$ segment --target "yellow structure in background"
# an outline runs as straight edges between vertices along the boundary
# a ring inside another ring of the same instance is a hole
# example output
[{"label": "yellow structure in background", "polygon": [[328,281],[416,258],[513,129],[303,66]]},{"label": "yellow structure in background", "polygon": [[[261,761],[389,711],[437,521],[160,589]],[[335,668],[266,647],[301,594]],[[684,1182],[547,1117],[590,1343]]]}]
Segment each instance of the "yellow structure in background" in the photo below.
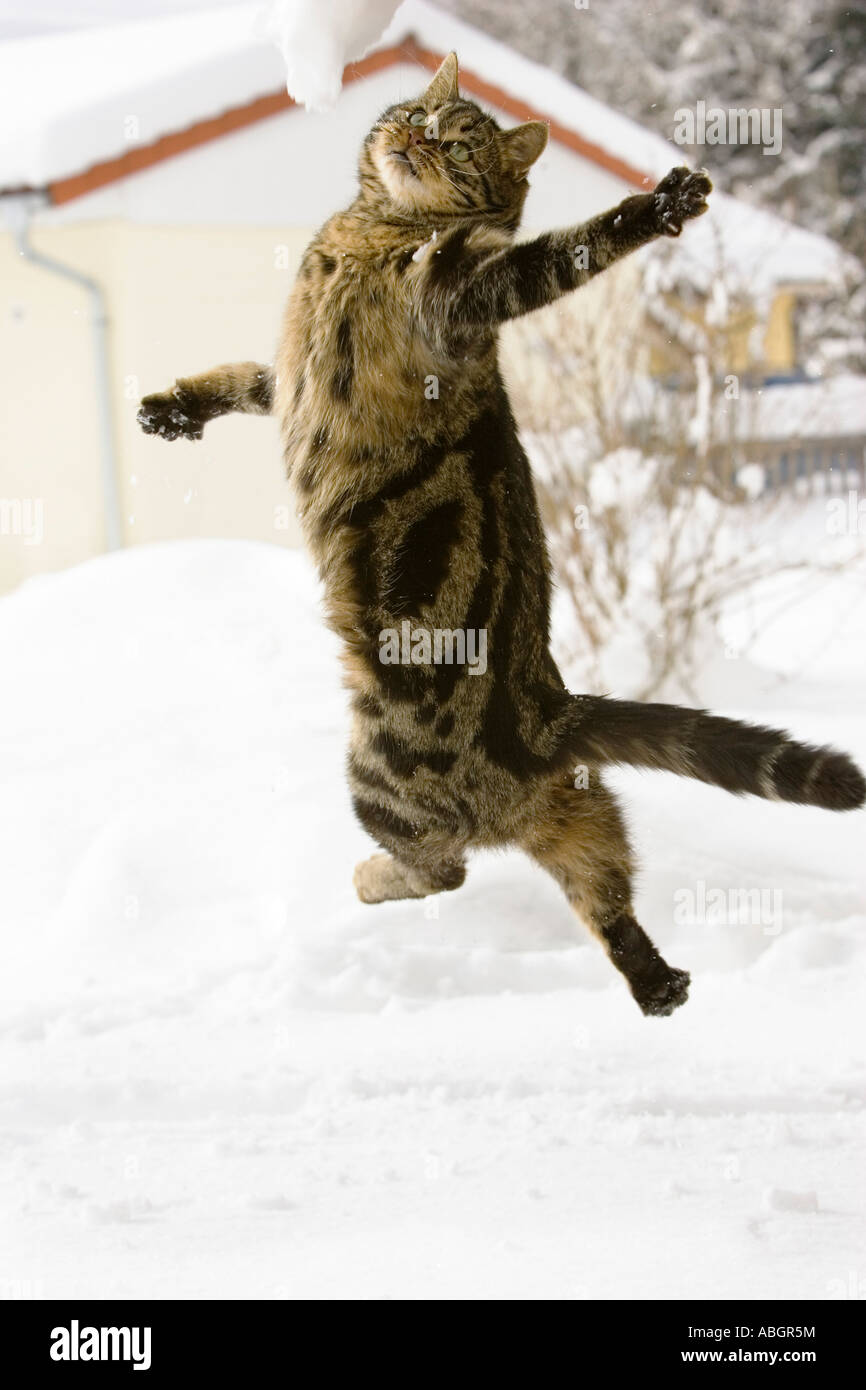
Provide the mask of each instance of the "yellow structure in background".
[{"label": "yellow structure in background", "polygon": [[[805,292],[801,286],[796,289],[782,286],[774,290],[768,307],[762,317],[754,306],[733,305],[727,322],[718,328],[715,335],[719,348],[718,369],[744,376],[753,373],[761,377],[794,375],[799,367],[795,323],[795,314],[800,297]],[[650,370],[655,376],[662,377],[675,373],[680,362],[675,351],[656,334],[650,354]],[[703,307],[686,307],[670,297],[669,302],[679,315],[694,322],[702,321]]]}]

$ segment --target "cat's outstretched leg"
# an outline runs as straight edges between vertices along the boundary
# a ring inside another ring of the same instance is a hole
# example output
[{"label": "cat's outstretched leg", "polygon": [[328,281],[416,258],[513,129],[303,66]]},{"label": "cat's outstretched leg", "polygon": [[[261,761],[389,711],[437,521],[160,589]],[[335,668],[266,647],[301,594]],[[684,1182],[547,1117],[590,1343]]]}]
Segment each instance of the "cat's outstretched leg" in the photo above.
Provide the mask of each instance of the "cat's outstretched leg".
[{"label": "cat's outstretched leg", "polygon": [[572,228],[544,233],[531,240],[503,244],[487,228],[470,229],[463,223],[437,240],[434,248],[418,262],[416,310],[430,340],[453,354],[462,352],[468,334],[496,326],[557,301],[563,295],[578,288],[628,254],[662,236],[679,237],[685,223],[706,213],[712,184],[706,171],[679,166],[671,170],[652,192],[629,196],[614,208]]},{"label": "cat's outstretched leg", "polygon": [[633,995],[645,1015],[669,1015],[688,998],[689,973],[669,966],[634,917],[631,899],[632,857],[624,824],[617,802],[593,769],[589,772],[589,786],[577,788],[571,778],[553,784],[539,817],[520,845],[553,876],[563,889],[572,907],[603,945],[613,963],[625,977]]},{"label": "cat's outstretched leg", "polygon": [[379,853],[358,864],[352,878],[360,901],[367,903],[378,903],[383,901],[424,897],[458,888],[464,882],[466,870],[461,858],[444,862],[436,868],[420,868],[403,863],[387,853]]},{"label": "cat's outstretched leg", "polygon": [[264,415],[271,413],[273,406],[274,380],[272,368],[253,362],[224,365],[193,377],[178,379],[171,389],[143,397],[137,416],[138,422],[145,433],[159,435],[169,441],[181,437],[194,440],[202,439],[205,423],[220,416],[234,412]]}]

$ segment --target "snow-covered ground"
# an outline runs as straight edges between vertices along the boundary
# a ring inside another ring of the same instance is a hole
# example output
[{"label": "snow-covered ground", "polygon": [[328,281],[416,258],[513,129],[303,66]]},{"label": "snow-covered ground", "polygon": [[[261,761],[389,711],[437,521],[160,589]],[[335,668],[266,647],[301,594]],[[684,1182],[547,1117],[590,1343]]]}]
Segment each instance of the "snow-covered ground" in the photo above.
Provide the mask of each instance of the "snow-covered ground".
[{"label": "snow-covered ground", "polygon": [[[316,586],[302,556],[241,542],[196,542],[137,549],[33,582],[0,604],[0,831],[2,835],[0,1021],[0,1294],[97,1297],[433,1298],[846,1297],[865,1292],[863,1207],[866,953],[864,818],[743,800],[660,776],[619,773],[642,863],[639,914],[669,959],[694,973],[691,1001],[671,1019],[644,1019],[599,949],[580,932],[552,884],[517,853],[475,860],[464,890],[437,900],[363,908],[352,895],[351,867],[372,848],[353,820],[341,776],[347,715],[333,643],[318,619]],[[778,721],[809,738],[830,739],[866,758],[863,676],[866,596],[862,575],[828,584],[806,609],[784,610],[750,657],[727,662],[723,709]],[[763,888],[763,923],[701,922],[701,893]]]}]

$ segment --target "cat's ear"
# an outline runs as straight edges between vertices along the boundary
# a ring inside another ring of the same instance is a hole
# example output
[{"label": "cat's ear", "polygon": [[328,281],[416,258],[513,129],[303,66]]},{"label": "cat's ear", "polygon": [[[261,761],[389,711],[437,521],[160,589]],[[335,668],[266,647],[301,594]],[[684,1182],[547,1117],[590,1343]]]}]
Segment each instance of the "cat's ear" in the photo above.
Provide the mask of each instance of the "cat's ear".
[{"label": "cat's ear", "polygon": [[500,137],[500,149],[505,166],[516,180],[524,178],[529,169],[542,153],[547,143],[549,131],[547,124],[541,121],[530,121],[502,133]]},{"label": "cat's ear", "polygon": [[421,101],[428,110],[434,110],[447,102],[458,99],[458,63],[456,53],[452,52],[444,59],[422,97]]}]

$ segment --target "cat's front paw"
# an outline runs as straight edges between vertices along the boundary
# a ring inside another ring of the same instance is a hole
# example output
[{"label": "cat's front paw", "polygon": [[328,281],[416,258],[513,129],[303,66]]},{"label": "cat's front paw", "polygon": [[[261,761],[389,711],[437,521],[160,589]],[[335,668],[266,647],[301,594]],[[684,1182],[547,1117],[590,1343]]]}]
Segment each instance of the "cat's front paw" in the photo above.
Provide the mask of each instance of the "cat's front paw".
[{"label": "cat's front paw", "polygon": [[170,390],[145,396],[142,400],[136,418],[144,433],[156,435],[170,441],[181,437],[193,440],[202,440],[205,420],[196,409],[195,404],[178,385]]},{"label": "cat's front paw", "polygon": [[659,232],[667,236],[678,237],[681,233],[684,222],[701,215],[708,210],[706,199],[712,189],[712,182],[704,169],[692,171],[685,166],[680,166],[671,170],[657,186],[651,195]]}]

